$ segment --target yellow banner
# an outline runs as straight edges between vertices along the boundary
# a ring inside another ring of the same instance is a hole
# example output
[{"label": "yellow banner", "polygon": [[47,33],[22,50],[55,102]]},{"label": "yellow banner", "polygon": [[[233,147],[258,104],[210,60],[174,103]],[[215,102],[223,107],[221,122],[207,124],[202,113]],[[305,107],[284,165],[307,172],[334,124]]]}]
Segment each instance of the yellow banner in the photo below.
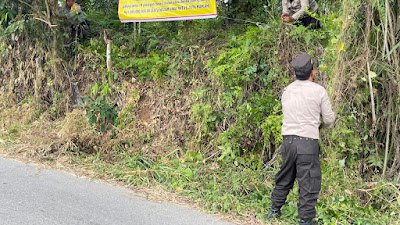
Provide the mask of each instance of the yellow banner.
[{"label": "yellow banner", "polygon": [[194,19],[215,18],[217,15],[217,11],[216,0],[119,0],[118,14],[121,22],[143,22],[158,21],[185,20]]}]

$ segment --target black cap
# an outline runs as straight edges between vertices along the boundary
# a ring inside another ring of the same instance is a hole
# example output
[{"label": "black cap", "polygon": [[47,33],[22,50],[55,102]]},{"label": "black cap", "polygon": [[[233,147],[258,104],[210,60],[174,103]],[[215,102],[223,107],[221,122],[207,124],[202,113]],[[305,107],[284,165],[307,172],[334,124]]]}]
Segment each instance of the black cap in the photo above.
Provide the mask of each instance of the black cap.
[{"label": "black cap", "polygon": [[299,55],[292,61],[292,63],[291,64],[295,71],[296,77],[297,79],[302,80],[307,80],[310,76],[313,69],[313,64],[315,63],[315,59],[312,59],[308,54],[304,53],[303,53]]}]

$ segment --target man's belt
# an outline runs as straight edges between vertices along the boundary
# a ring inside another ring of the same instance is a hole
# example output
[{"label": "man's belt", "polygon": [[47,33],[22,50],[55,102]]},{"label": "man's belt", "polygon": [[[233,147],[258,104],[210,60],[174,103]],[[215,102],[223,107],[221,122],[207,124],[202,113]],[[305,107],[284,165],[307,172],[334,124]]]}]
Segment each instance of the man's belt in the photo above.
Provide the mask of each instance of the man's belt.
[{"label": "man's belt", "polygon": [[292,140],[290,141],[295,140],[310,141],[318,141],[318,139],[303,137],[295,135],[283,135],[283,140]]}]

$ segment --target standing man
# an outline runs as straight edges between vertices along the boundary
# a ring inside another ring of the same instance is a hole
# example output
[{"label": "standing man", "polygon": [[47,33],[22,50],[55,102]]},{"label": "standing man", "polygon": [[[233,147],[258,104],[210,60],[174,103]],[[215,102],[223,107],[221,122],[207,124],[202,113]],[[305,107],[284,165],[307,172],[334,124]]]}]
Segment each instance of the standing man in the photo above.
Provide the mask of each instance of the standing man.
[{"label": "standing man", "polygon": [[282,5],[283,11],[281,17],[285,22],[288,22],[297,21],[301,24],[306,27],[310,25],[313,27],[311,28],[319,29],[320,27],[319,21],[316,19],[307,14],[307,12],[313,13],[317,12],[319,7],[316,1],[317,0],[282,0]]},{"label": "standing man", "polygon": [[332,110],[331,104],[326,90],[321,86],[313,82],[315,73],[314,62],[308,54],[301,54],[295,58],[291,64],[295,71],[297,80],[286,87],[283,93],[282,98],[283,123],[282,128],[283,141],[281,149],[283,161],[280,171],[275,175],[275,187],[272,193],[271,198],[272,205],[270,211],[267,216],[267,220],[280,217],[281,213],[280,209],[284,204],[289,192],[292,188],[296,178],[299,185],[299,191],[298,214],[300,218],[300,225],[311,225],[315,224],[312,220],[316,214],[315,208],[321,187],[321,172],[319,156],[320,149],[318,143],[319,135],[320,117],[322,116],[324,125],[330,128],[335,119],[335,114]]},{"label": "standing man", "polygon": [[66,0],[65,4],[60,10],[60,12],[61,16],[56,16],[59,18],[67,19],[69,22],[71,26],[71,36],[72,38],[79,37],[87,37],[89,34],[89,22],[86,18],[85,14],[82,10],[80,5],[76,3],[75,4],[75,0]]}]

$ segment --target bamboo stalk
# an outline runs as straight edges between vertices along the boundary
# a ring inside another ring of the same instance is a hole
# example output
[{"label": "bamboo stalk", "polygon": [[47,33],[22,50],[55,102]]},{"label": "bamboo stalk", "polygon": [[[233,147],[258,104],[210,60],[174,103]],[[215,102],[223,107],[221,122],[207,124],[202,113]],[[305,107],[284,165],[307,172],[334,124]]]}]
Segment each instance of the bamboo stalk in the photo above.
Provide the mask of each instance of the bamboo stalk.
[{"label": "bamboo stalk", "polygon": [[[397,49],[394,49],[396,45],[395,26],[394,28],[393,21],[392,12],[389,1],[387,0],[385,2],[385,10],[388,17],[388,22],[390,38],[390,44],[392,49],[388,52],[388,56],[393,55],[393,60],[396,67],[397,69],[399,65],[399,57],[397,53]],[[393,51],[395,52],[392,52]]]},{"label": "bamboo stalk", "polygon": [[51,17],[49,16],[51,15],[50,12],[50,8],[47,0],[45,0],[46,9],[47,11],[47,15],[46,15],[49,22]]},{"label": "bamboo stalk", "polygon": [[392,163],[388,176],[393,177],[394,177],[395,174],[397,174],[398,162],[399,161],[398,159],[400,154],[399,147],[399,143],[397,139],[397,133],[399,118],[399,114],[396,114],[396,110],[395,112],[394,110],[393,115],[396,115],[396,117],[393,121],[394,123],[392,126],[393,131],[392,132],[392,138],[391,136],[392,141],[391,145],[395,150],[395,152],[393,154],[394,158],[392,162]]},{"label": "bamboo stalk", "polygon": [[382,175],[382,177],[384,180],[387,167],[388,158],[389,148],[390,133],[391,123],[391,107],[392,105],[391,96],[389,96],[389,104],[388,115],[386,127],[386,133],[385,150],[384,165]]},{"label": "bamboo stalk", "polygon": [[50,23],[52,22],[48,21],[44,20],[44,19],[37,17],[32,18],[43,22],[47,24],[50,28],[56,27],[58,26]]},{"label": "bamboo stalk", "polygon": [[33,6],[22,0],[17,0],[20,2],[28,6],[33,9]]},{"label": "bamboo stalk", "polygon": [[104,30],[104,40],[107,46],[106,51],[106,59],[107,71],[111,71],[112,67],[111,51],[111,47],[112,41],[107,38],[107,32],[108,31]]},{"label": "bamboo stalk", "polygon": [[106,65],[107,63],[107,70],[110,71],[111,71],[112,67],[111,51],[111,45],[112,41],[111,40],[107,40],[106,45],[107,43],[106,59],[107,57]]},{"label": "bamboo stalk", "polygon": [[391,60],[389,52],[390,52],[388,42],[388,13],[386,7],[385,8],[385,20],[383,25],[384,37],[384,47],[382,51],[382,60],[384,60],[386,54],[389,61]]},{"label": "bamboo stalk", "polygon": [[134,38],[136,41],[136,22],[134,22]]},{"label": "bamboo stalk", "polygon": [[371,99],[371,107],[373,126],[371,127],[375,127],[376,122],[375,103],[373,89],[371,74],[369,59],[370,61],[370,52],[368,44],[369,36],[370,32],[371,14],[371,5],[368,5],[366,16],[367,22],[366,20],[365,37],[366,59],[367,68],[368,80],[370,93]]},{"label": "bamboo stalk", "polygon": [[39,92],[42,74],[43,72],[41,66],[39,62],[39,58],[37,58],[36,61],[36,78],[34,80],[34,88],[35,102],[39,104],[40,98]]},{"label": "bamboo stalk", "polygon": [[[376,121],[375,103],[373,89],[371,74],[369,61],[369,57],[367,55],[367,64],[368,80],[370,93],[371,99],[371,110],[373,123],[373,127],[375,127]],[[369,55],[369,53],[366,54]]]}]

